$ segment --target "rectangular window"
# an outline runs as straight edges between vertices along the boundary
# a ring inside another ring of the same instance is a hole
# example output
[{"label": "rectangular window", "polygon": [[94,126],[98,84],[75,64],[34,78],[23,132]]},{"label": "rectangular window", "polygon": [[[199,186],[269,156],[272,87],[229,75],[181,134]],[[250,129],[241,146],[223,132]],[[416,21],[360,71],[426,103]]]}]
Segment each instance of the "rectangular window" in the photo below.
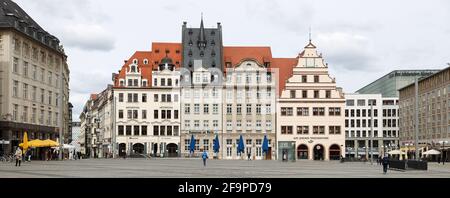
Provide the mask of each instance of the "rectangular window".
[{"label": "rectangular window", "polygon": [[232,104],[227,104],[227,114],[230,115],[232,114]]},{"label": "rectangular window", "polygon": [[14,57],[13,62],[13,73],[19,74],[19,59]]},{"label": "rectangular window", "polygon": [[123,112],[124,114],[123,110],[119,110],[119,114],[118,112],[119,119],[123,119]]},{"label": "rectangular window", "polygon": [[161,110],[161,119],[166,119],[166,110]]},{"label": "rectangular window", "polygon": [[204,104],[203,108],[204,106],[204,114],[209,114],[209,104]]},{"label": "rectangular window", "polygon": [[159,136],[159,126],[155,126],[157,125],[153,126],[153,135],[155,136]]},{"label": "rectangular window", "polygon": [[154,102],[158,102],[158,94],[154,94]]},{"label": "rectangular window", "polygon": [[330,90],[326,90],[326,98],[331,98],[331,91]]},{"label": "rectangular window", "polygon": [[124,126],[123,125],[119,125],[118,128],[118,134],[119,136],[123,136],[124,134]]},{"label": "rectangular window", "polygon": [[305,135],[309,134],[309,126],[297,126],[297,134],[301,135]]},{"label": "rectangular window", "polygon": [[289,135],[293,134],[293,130],[292,132],[293,127],[291,126],[281,126],[281,134],[285,134]]},{"label": "rectangular window", "polygon": [[261,114],[261,104],[257,104],[256,107],[256,114],[259,115]]},{"label": "rectangular window", "polygon": [[252,105],[251,104],[247,104],[246,107],[246,111],[247,115],[250,115],[252,111]]},{"label": "rectangular window", "polygon": [[325,114],[325,108],[321,107],[320,108],[318,107],[314,107],[313,110],[313,116],[324,116]]},{"label": "rectangular window", "polygon": [[218,120],[213,120],[213,127],[218,127]]},{"label": "rectangular window", "polygon": [[132,126],[127,125],[126,128],[126,134],[127,136],[131,136]]},{"label": "rectangular window", "polygon": [[171,117],[171,110],[167,110],[166,113],[166,119],[171,119],[172,115]]},{"label": "rectangular window", "polygon": [[40,96],[41,94],[40,100],[41,98],[41,103],[44,103],[45,97],[45,90],[43,89],[41,89],[41,93]]},{"label": "rectangular window", "polygon": [[329,134],[332,134],[337,135],[341,134],[341,127],[339,126],[329,126]]},{"label": "rectangular window", "polygon": [[173,135],[172,126],[167,126],[166,132],[167,130],[167,136],[172,136]]},{"label": "rectangular window", "polygon": [[123,93],[119,93],[119,102],[123,102],[124,96],[124,94]]},{"label": "rectangular window", "polygon": [[175,136],[179,136],[179,126],[173,126],[173,135]]},{"label": "rectangular window", "polygon": [[142,119],[147,119],[147,111],[146,110],[142,110]]},{"label": "rectangular window", "polygon": [[185,111],[185,114],[190,114],[190,104],[185,104],[184,111],[185,109],[184,113]]},{"label": "rectangular window", "polygon": [[134,126],[133,128],[133,132],[134,136],[139,136],[140,134],[140,127],[138,126]]},{"label": "rectangular window", "polygon": [[314,98],[319,98],[319,92],[320,91],[316,90],[314,92]]},{"label": "rectangular window", "polygon": [[319,76],[314,76],[314,83],[319,83]]},{"label": "rectangular window", "polygon": [[218,104],[213,104],[213,114],[218,114],[219,113],[219,109]]},{"label": "rectangular window", "polygon": [[179,117],[179,110],[174,110],[174,119],[178,119]]},{"label": "rectangular window", "polygon": [[32,76],[33,80],[37,80],[37,66],[35,65],[33,65],[32,70]]},{"label": "rectangular window", "polygon": [[127,110],[127,117],[128,119],[132,119],[132,110]]},{"label": "rectangular window", "polygon": [[13,95],[12,93],[13,97],[18,97],[19,82],[15,80],[13,82]]},{"label": "rectangular window", "polygon": [[133,102],[138,102],[138,94],[136,93],[134,94],[133,95]]},{"label": "rectangular window", "polygon": [[194,104],[194,112],[195,114],[199,114],[200,112],[200,104]]},{"label": "rectangular window", "polygon": [[296,91],[295,90],[291,90],[290,93],[290,98],[296,98]]},{"label": "rectangular window", "polygon": [[147,94],[142,94],[142,102],[147,102]]},{"label": "rectangular window", "polygon": [[354,100],[346,100],[346,106],[354,106]]},{"label": "rectangular window", "polygon": [[325,134],[325,126],[313,126],[313,134],[316,134],[314,135],[319,134]]},{"label": "rectangular window", "polygon": [[236,108],[237,115],[241,115],[242,113],[242,104],[237,104],[237,110]]},{"label": "rectangular window", "polygon": [[302,75],[302,83],[307,83],[307,76],[306,75]]},{"label": "rectangular window", "polygon": [[147,136],[147,126],[141,126],[141,135],[143,136]]},{"label": "rectangular window", "polygon": [[297,110],[297,116],[309,116],[309,108],[307,107],[298,107]]},{"label": "rectangular window", "polygon": [[303,90],[302,93],[302,98],[308,98],[308,95],[306,90]]},{"label": "rectangular window", "polygon": [[23,76],[27,78],[28,78],[28,62],[24,62],[23,69]]},{"label": "rectangular window", "polygon": [[160,126],[160,136],[166,136],[166,126]]},{"label": "rectangular window", "polygon": [[293,116],[293,108],[291,107],[282,107],[281,110],[281,116]]},{"label": "rectangular window", "polygon": [[127,96],[127,102],[130,102],[128,103],[132,102],[133,98],[132,99],[133,95],[130,93],[128,93]]}]

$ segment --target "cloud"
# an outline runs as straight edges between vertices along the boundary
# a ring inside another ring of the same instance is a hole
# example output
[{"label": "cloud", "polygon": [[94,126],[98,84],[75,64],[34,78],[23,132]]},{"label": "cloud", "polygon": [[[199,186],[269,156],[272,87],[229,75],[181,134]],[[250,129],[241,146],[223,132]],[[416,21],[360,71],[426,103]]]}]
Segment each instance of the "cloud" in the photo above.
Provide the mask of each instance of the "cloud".
[{"label": "cloud", "polygon": [[313,6],[309,3],[304,1],[288,1],[258,0],[248,0],[246,6],[247,14],[251,17],[259,21],[264,21],[274,26],[274,27],[283,29],[292,32],[303,34],[307,33],[308,28],[312,25],[312,20],[314,16],[315,11]]},{"label": "cloud", "polygon": [[83,50],[87,50],[92,51],[92,50],[105,51],[109,51],[114,49],[115,40],[110,33],[101,26],[96,24],[77,24],[73,25],[69,25],[65,27],[63,31],[64,33],[64,42],[66,46],[72,47],[79,48]]},{"label": "cloud", "polygon": [[373,64],[376,60],[376,58],[370,49],[370,44],[369,39],[364,36],[356,34],[352,34],[343,32],[333,32],[331,33],[319,33],[317,36],[317,41],[319,48],[323,50],[324,56],[326,61],[329,62],[331,67],[352,71],[371,71],[376,70],[376,67],[373,67]]}]

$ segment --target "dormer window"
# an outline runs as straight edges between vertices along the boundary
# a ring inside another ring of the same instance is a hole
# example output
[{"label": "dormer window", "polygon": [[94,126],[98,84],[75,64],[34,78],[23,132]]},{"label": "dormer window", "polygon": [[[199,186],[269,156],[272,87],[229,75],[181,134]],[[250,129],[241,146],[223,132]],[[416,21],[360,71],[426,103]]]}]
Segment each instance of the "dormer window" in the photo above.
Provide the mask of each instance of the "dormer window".
[{"label": "dormer window", "polygon": [[138,79],[134,79],[133,83],[134,81],[134,86],[136,86],[137,88],[138,84]]},{"label": "dormer window", "polygon": [[136,72],[136,66],[131,66],[131,72],[134,72],[132,73]]},{"label": "dormer window", "polygon": [[144,59],[143,63],[147,65],[148,63],[148,59]]},{"label": "dormer window", "polygon": [[136,59],[134,59],[133,62],[134,64],[138,64],[138,60]]},{"label": "dormer window", "polygon": [[142,87],[147,87],[147,80],[143,80],[142,83]]},{"label": "dormer window", "polygon": [[120,80],[119,82],[119,86],[123,87],[124,85],[124,80]]}]

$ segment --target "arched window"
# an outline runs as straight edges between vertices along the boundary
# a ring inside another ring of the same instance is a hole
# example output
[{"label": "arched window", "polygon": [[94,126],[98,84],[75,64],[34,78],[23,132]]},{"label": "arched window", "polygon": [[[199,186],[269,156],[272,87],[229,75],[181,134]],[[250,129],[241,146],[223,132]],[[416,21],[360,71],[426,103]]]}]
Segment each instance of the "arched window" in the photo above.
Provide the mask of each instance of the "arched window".
[{"label": "arched window", "polygon": [[148,59],[144,59],[143,63],[146,64],[148,64]]},{"label": "arched window", "polygon": [[134,64],[138,64],[138,60],[136,59],[134,59],[133,62]]}]

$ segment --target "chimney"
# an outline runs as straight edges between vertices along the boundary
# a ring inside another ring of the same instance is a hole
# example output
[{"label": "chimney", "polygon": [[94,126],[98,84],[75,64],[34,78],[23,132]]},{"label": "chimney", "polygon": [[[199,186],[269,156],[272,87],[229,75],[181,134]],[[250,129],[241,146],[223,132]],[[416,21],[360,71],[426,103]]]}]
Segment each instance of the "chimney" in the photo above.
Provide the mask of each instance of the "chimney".
[{"label": "chimney", "polygon": [[124,60],[125,65],[128,61],[129,60]]}]

